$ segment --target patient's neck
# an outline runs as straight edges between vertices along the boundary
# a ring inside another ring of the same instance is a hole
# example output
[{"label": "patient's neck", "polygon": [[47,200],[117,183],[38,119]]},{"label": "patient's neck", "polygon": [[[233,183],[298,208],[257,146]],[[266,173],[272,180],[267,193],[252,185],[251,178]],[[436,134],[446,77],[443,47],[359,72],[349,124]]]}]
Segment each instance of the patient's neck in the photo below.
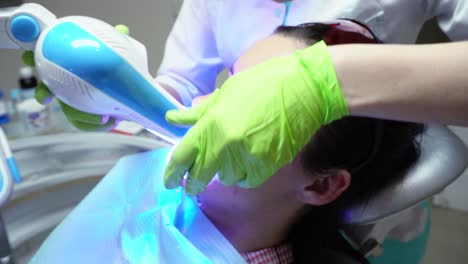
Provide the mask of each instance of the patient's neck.
[{"label": "patient's neck", "polygon": [[239,252],[250,252],[280,245],[284,243],[293,225],[302,214],[301,207],[287,206],[278,205],[273,207],[252,208],[252,210],[241,211],[222,208],[211,207],[202,203],[201,207],[204,213]]}]

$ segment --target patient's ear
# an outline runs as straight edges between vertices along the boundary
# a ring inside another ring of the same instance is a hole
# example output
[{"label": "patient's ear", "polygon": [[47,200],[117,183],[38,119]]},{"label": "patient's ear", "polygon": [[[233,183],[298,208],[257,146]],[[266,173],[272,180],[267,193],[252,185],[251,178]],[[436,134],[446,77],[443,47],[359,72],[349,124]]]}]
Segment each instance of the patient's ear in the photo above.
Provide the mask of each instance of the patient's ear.
[{"label": "patient's ear", "polygon": [[326,176],[312,178],[310,182],[304,185],[299,191],[298,195],[298,199],[305,203],[318,206],[325,205],[332,202],[338,198],[343,192],[347,190],[350,185],[351,181],[351,177],[350,173],[346,170],[337,170],[330,173]]}]

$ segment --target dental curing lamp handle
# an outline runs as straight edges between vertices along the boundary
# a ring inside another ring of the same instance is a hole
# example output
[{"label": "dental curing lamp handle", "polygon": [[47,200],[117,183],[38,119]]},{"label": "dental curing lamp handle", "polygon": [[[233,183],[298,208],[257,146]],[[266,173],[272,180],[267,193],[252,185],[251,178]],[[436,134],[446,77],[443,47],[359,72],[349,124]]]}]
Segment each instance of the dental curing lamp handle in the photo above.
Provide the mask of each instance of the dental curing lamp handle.
[{"label": "dental curing lamp handle", "polygon": [[165,114],[168,110],[185,108],[154,80],[148,71],[146,47],[138,41],[117,31],[114,27],[102,21],[87,17],[75,16],[61,18],[40,35],[35,52],[35,60],[40,77],[49,88],[60,100],[73,107],[85,112],[127,120],[134,121],[172,143],[175,143],[187,133],[188,128],[173,125],[166,121]]},{"label": "dental curing lamp handle", "polygon": [[81,111],[108,117],[113,117],[117,120],[128,120],[136,122],[173,144],[185,135],[188,129],[168,123],[165,119],[165,114],[168,110],[185,108],[157,83],[148,71],[146,47],[138,41],[117,31],[114,27],[100,20],[81,16],[71,16],[58,19],[48,10],[37,4],[25,4],[17,8],[9,9],[2,9],[0,16],[0,25],[8,31],[0,32],[1,38],[0,48],[16,48],[20,47],[34,52],[36,68],[40,78],[61,101]]}]

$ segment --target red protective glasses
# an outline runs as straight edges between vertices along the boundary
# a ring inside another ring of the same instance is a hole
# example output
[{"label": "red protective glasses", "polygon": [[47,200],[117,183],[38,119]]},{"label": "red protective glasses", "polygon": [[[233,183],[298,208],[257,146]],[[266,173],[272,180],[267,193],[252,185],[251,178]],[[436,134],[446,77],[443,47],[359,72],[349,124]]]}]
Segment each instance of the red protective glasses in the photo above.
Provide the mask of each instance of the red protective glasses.
[{"label": "red protective glasses", "polygon": [[322,25],[327,25],[331,27],[322,35],[322,39],[329,45],[345,44],[358,43],[381,43],[381,42],[366,25],[356,21],[348,19],[340,19],[331,21],[316,23],[306,23],[297,26],[300,27],[304,27]]}]

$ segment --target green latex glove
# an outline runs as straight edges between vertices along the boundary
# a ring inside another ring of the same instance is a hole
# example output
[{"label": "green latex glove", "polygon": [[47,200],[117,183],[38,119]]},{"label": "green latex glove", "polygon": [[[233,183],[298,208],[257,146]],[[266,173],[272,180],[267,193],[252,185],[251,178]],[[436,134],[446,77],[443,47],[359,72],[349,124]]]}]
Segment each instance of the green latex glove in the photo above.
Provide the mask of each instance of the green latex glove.
[{"label": "green latex glove", "polygon": [[[105,116],[98,115],[80,111],[64,103],[59,100],[60,105],[62,110],[69,121],[71,123],[77,128],[81,130],[88,131],[106,131],[111,129],[115,127],[117,123],[116,119]],[[41,81],[36,88],[35,93],[35,97],[37,101],[41,104],[46,105],[50,103],[54,97],[53,93],[49,90],[47,86]],[[25,64],[34,67],[35,65],[34,55],[32,51],[27,51],[23,53],[22,59]],[[114,27],[123,34],[128,35],[130,30],[124,25],[118,25]]]},{"label": "green latex glove", "polygon": [[190,172],[184,187],[189,195],[202,192],[215,174],[219,171],[219,179],[226,185],[238,185],[245,188],[257,187],[264,182],[285,164],[290,163],[320,127],[348,114],[348,108],[336,76],[334,68],[326,46],[323,41],[298,52],[291,56],[272,59],[238,74],[227,80],[223,86],[195,108],[167,112],[166,119],[171,123],[183,125],[194,125],[175,149],[165,172],[165,184],[169,189],[180,185],[185,172]]}]

